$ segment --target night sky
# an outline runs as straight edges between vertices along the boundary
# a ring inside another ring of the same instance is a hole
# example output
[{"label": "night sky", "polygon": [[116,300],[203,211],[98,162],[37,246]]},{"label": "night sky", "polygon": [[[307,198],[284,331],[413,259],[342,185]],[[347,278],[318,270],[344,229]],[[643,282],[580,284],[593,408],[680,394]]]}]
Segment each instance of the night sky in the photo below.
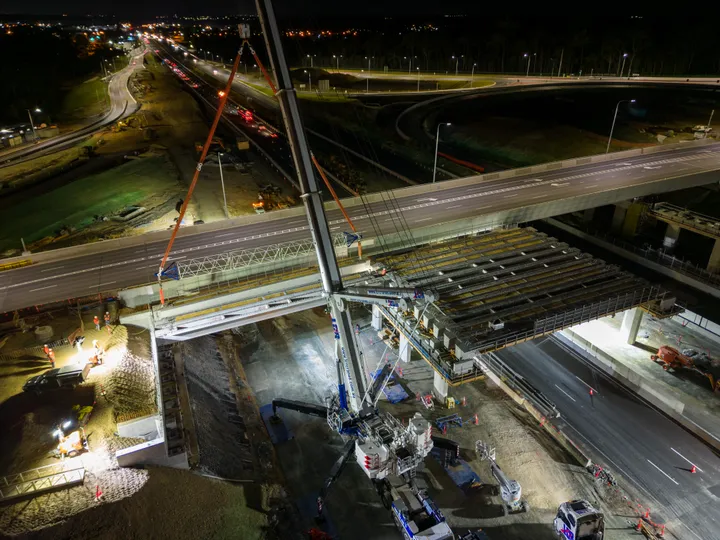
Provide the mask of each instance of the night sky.
[{"label": "night sky", "polygon": [[[111,14],[128,17],[144,17],[169,14],[188,15],[254,14],[254,0],[144,0],[108,0],[101,2],[94,0],[34,0],[30,3],[25,0],[1,0],[0,13],[10,14],[15,13],[36,15],[66,13],[71,15],[90,14]],[[306,15],[310,17],[346,15],[425,15],[466,12],[469,6],[477,6],[476,2],[443,2],[423,0],[275,0],[276,11],[281,15],[296,16]]]}]

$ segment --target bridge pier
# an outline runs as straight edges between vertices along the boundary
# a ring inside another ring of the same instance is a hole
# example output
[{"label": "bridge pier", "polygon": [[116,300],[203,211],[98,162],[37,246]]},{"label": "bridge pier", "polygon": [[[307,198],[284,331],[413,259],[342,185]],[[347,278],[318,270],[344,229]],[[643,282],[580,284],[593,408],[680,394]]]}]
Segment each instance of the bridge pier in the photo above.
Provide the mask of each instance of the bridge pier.
[{"label": "bridge pier", "polygon": [[633,345],[635,343],[640,326],[643,318],[644,312],[639,308],[634,308],[624,312],[623,320],[621,326],[620,333],[622,337],[629,345]]},{"label": "bridge pier", "polygon": [[378,331],[382,330],[383,320],[382,313],[378,305],[372,304],[372,311],[371,326],[374,330]]},{"label": "bridge pier", "polygon": [[582,219],[583,223],[591,223],[593,220],[595,212],[595,208],[588,208],[583,211]]},{"label": "bridge pier", "polygon": [[720,272],[720,239],[715,239],[714,246],[709,259],[707,266],[707,270],[710,272]]},{"label": "bridge pier", "polygon": [[406,363],[410,361],[411,354],[412,348],[408,339],[403,333],[400,333],[399,340],[398,357],[399,355],[400,360]]},{"label": "bridge pier", "polygon": [[666,232],[663,241],[663,246],[667,252],[671,252],[674,248],[676,244],[679,237],[681,231],[681,227],[672,223],[668,223],[666,228]]},{"label": "bridge pier", "polygon": [[433,393],[440,402],[444,404],[446,400],[448,393],[449,384],[438,372],[434,372],[433,387]]}]

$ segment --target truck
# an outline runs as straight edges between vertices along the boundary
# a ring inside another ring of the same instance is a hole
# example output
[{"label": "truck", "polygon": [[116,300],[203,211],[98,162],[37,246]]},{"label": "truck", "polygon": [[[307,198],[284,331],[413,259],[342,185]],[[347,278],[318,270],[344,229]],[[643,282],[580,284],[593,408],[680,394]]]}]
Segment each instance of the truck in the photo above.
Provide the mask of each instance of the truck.
[{"label": "truck", "polygon": [[558,512],[554,520],[554,529],[559,539],[574,540],[602,540],[604,536],[604,517],[602,513],[585,500],[572,500],[561,504],[558,509]]},{"label": "truck", "polygon": [[29,378],[23,386],[23,391],[27,392],[31,392],[39,395],[47,391],[66,389],[73,389],[87,379],[92,364],[88,363],[83,365],[70,365],[58,368],[53,368],[42,374]]}]

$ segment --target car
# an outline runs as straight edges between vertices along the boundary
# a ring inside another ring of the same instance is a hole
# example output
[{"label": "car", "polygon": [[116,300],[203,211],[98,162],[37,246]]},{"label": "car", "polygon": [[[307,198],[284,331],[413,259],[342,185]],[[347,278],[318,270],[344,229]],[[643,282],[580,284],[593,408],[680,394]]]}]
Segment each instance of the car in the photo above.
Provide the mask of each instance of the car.
[{"label": "car", "polygon": [[23,391],[27,392],[31,392],[39,395],[47,391],[66,389],[73,389],[79,384],[86,380],[92,365],[88,363],[83,365],[69,365],[59,368],[53,368],[42,374],[29,378],[23,386]]}]

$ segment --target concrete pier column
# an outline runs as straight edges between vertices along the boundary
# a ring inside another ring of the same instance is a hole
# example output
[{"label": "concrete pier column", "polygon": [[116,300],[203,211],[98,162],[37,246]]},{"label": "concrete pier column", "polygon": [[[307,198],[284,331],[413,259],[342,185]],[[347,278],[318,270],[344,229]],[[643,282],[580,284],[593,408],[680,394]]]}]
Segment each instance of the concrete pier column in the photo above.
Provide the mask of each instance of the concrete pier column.
[{"label": "concrete pier column", "polygon": [[372,305],[372,311],[371,326],[374,330],[379,331],[382,329],[382,313],[378,305]]},{"label": "concrete pier column", "polygon": [[707,267],[707,270],[710,272],[720,273],[720,239],[716,239],[710,257]]},{"label": "concrete pier column", "polygon": [[666,251],[672,251],[676,244],[679,237],[681,231],[681,227],[668,222],[665,235],[663,242],[663,246]]},{"label": "concrete pier column", "polygon": [[615,205],[615,208],[611,224],[611,232],[618,234],[622,232],[623,225],[629,204],[626,202],[622,202]]},{"label": "concrete pier column", "polygon": [[633,309],[625,311],[620,331],[622,337],[627,343],[631,345],[635,343],[642,320],[644,312],[638,308],[633,308]]},{"label": "concrete pier column", "polygon": [[433,394],[440,402],[444,404],[446,400],[448,393],[448,384],[442,376],[436,372],[434,372],[433,387]]},{"label": "concrete pier column", "polygon": [[410,360],[412,348],[408,339],[401,333],[399,337],[399,348],[398,352],[400,359],[404,362],[409,362]]}]

